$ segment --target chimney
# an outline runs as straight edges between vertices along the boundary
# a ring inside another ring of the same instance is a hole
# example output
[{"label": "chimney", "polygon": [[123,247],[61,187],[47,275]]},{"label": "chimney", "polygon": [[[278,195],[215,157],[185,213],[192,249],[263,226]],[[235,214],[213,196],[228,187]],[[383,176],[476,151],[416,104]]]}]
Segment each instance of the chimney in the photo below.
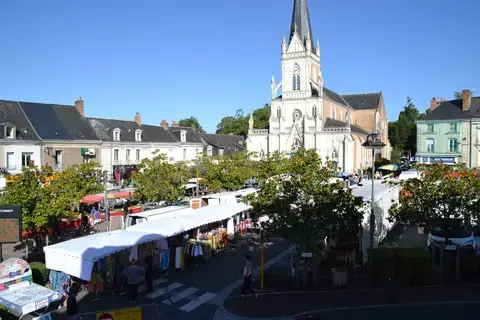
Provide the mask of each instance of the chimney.
[{"label": "chimney", "polygon": [[168,129],[168,125],[169,126],[167,121],[166,120],[162,120],[160,126],[164,128],[166,130]]},{"label": "chimney", "polygon": [[434,110],[440,105],[447,100],[445,99],[447,98],[440,97],[436,97],[438,98],[433,97],[430,102],[430,111],[432,111]]},{"label": "chimney", "polygon": [[82,98],[80,96],[75,102],[75,106],[76,110],[80,113],[81,116],[84,116],[84,102]]},{"label": "chimney", "polygon": [[134,119],[138,126],[141,126],[141,118],[138,112],[137,112],[134,118]]},{"label": "chimney", "polygon": [[462,90],[462,111],[468,111],[470,108],[471,104],[472,94],[471,90],[465,89],[466,90]]},{"label": "chimney", "polygon": [[172,127],[178,127],[178,124],[174,119],[171,124]]}]

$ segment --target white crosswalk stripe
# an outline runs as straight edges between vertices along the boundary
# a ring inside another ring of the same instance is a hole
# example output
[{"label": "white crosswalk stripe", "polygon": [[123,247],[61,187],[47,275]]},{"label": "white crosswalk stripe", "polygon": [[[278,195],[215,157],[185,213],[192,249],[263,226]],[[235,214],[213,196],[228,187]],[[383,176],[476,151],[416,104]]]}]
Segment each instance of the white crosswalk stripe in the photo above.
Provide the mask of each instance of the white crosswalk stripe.
[{"label": "white crosswalk stripe", "polygon": [[183,286],[183,284],[176,282],[175,282],[166,287],[159,288],[159,289],[147,295],[147,297],[151,299],[155,299],[167,293],[168,292],[176,289]]},{"label": "white crosswalk stripe", "polygon": [[[154,280],[154,284],[153,282],[154,287],[159,285],[168,281],[167,279],[158,279]],[[146,286],[147,285],[143,284],[139,286],[139,290],[138,291],[139,293],[147,291],[146,290]]]},{"label": "white crosswalk stripe", "polygon": [[186,298],[199,290],[199,289],[192,287],[182,291],[163,301],[164,304],[171,305],[185,298]]},{"label": "white crosswalk stripe", "polygon": [[180,308],[180,310],[184,311],[185,312],[189,312],[193,310],[210,300],[216,296],[217,295],[209,292],[206,293],[196,299],[192,301],[191,301]]}]

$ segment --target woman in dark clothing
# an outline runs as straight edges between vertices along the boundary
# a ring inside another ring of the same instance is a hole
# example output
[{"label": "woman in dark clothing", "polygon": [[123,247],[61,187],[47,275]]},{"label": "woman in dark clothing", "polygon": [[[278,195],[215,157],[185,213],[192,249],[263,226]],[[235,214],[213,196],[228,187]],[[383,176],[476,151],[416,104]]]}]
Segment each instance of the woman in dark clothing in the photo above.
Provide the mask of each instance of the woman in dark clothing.
[{"label": "woman in dark clothing", "polygon": [[69,316],[77,315],[78,313],[78,309],[77,300],[76,298],[81,288],[80,284],[77,282],[72,280],[70,285],[69,288],[67,284],[64,287],[64,291],[66,295],[67,299],[66,304],[66,315]]},{"label": "woman in dark clothing", "polygon": [[147,288],[147,292],[151,293],[152,292],[154,291],[153,284],[153,276],[154,272],[153,263],[152,255],[151,257],[150,255],[145,258],[146,267],[145,265],[145,280]]}]

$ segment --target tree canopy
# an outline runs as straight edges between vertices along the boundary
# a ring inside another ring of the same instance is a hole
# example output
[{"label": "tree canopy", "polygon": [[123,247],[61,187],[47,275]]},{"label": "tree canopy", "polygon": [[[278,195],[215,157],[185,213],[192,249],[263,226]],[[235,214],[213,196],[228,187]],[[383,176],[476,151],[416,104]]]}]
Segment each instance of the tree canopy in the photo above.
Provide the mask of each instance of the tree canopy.
[{"label": "tree canopy", "polygon": [[154,201],[166,201],[170,203],[175,203],[185,197],[185,185],[189,178],[189,172],[185,164],[181,162],[173,164],[167,162],[165,154],[158,154],[152,159],[145,158],[137,167],[139,171],[134,174],[133,180],[137,181],[138,186],[134,196],[138,199],[144,199]]},{"label": "tree canopy", "polygon": [[467,226],[477,222],[480,218],[480,177],[477,171],[470,170],[463,165],[447,165],[440,163],[428,165],[416,165],[421,177],[392,183],[402,187],[398,203],[394,203],[390,209],[388,218],[394,221],[399,221],[412,226],[420,225],[430,228],[439,227],[447,231],[452,227],[452,223]]},{"label": "tree canopy", "polygon": [[[456,91],[454,91],[453,94],[455,98],[455,99],[459,100],[463,99],[462,94],[462,92]],[[472,91],[472,96],[474,93],[474,91]]]},{"label": "tree canopy", "polygon": [[178,125],[182,127],[190,127],[194,126],[196,131],[197,132],[201,133],[205,133],[197,118],[192,116],[193,117],[186,118],[179,120]]},{"label": "tree canopy", "polygon": [[12,183],[7,184],[0,198],[0,205],[17,205],[22,208],[23,226],[24,230],[35,227],[39,227],[58,220],[62,218],[74,218],[78,213],[75,212],[75,207],[79,205],[84,196],[101,192],[103,188],[101,183],[97,182],[97,178],[95,170],[95,163],[87,163],[72,166],[59,173],[53,174],[51,167],[35,167],[37,166],[24,167],[21,172]]},{"label": "tree canopy", "polygon": [[[248,130],[250,114],[244,115],[243,110],[237,110],[237,111],[235,116],[229,116],[222,118],[217,127],[216,134],[225,134],[244,135],[244,136],[248,134]],[[261,108],[257,109],[253,111],[252,115],[254,122],[254,129],[264,129],[268,126],[271,110],[270,104],[266,104]]]},{"label": "tree canopy", "polygon": [[409,96],[407,99],[407,104],[402,112],[400,113],[397,121],[390,122],[388,126],[389,134],[389,138],[392,148],[392,161],[398,162],[403,152],[410,152],[414,156],[416,152],[416,126],[415,122],[420,118],[420,113]]},{"label": "tree canopy", "polygon": [[[322,164],[322,160],[314,150],[301,150],[296,153],[294,157],[286,160],[284,166],[285,173],[272,176],[261,183],[258,193],[247,198],[250,202],[256,215],[267,215],[271,219],[262,225],[266,234],[283,236],[292,242],[306,249],[312,249],[314,239],[326,230],[357,230],[364,216],[361,210],[363,203],[361,199],[354,196],[351,190],[344,187],[343,183],[330,181],[334,175],[334,169],[332,163]],[[273,169],[272,173],[277,170]]]}]

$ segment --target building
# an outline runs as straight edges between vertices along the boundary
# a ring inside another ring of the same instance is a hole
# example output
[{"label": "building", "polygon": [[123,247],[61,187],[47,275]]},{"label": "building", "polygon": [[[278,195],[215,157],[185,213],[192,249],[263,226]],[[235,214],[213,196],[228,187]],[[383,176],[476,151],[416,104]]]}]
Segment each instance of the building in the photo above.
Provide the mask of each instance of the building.
[{"label": "building", "polygon": [[472,92],[469,90],[463,90],[461,99],[451,100],[448,101],[442,98],[432,98],[430,105],[429,112],[417,121],[417,150],[416,157],[418,162],[425,163],[443,162],[444,163],[464,163],[471,167],[480,167],[480,97],[472,97]]},{"label": "building", "polygon": [[190,164],[202,153],[203,147],[203,142],[200,136],[196,132],[195,127],[180,127],[176,121],[172,121],[170,127],[166,120],[162,120],[161,125],[165,130],[171,134],[178,144],[177,148],[172,150],[173,154],[169,160],[172,162],[184,161]]},{"label": "building", "polygon": [[294,4],[289,42],[284,37],[281,47],[282,79],[278,84],[273,76],[271,82],[271,115],[269,129],[256,129],[252,118],[250,119],[247,146],[248,151],[257,153],[260,158],[268,153],[277,151],[291,153],[302,147],[317,149],[322,158],[330,158],[339,169],[351,172],[371,163],[371,157],[362,146],[368,134],[376,131],[388,146],[376,156],[390,157],[390,148],[388,144],[388,123],[382,93],[350,95],[339,95],[325,87],[320,61],[320,46],[318,41],[314,43],[308,8],[306,0],[294,0]]},{"label": "building", "polygon": [[13,174],[19,173],[22,167],[32,162],[37,165],[49,165],[55,170],[61,170],[65,167],[90,161],[99,162],[99,154],[101,142],[96,136],[88,122],[83,115],[83,102],[81,98],[76,101],[74,106],[27,102],[0,101],[4,113],[3,132],[5,139],[2,143],[4,155],[3,159],[8,173]]},{"label": "building", "polygon": [[201,138],[204,144],[203,153],[209,156],[217,156],[230,155],[239,152],[245,151],[246,146],[245,137],[237,135],[227,134],[208,134],[198,134]]}]

